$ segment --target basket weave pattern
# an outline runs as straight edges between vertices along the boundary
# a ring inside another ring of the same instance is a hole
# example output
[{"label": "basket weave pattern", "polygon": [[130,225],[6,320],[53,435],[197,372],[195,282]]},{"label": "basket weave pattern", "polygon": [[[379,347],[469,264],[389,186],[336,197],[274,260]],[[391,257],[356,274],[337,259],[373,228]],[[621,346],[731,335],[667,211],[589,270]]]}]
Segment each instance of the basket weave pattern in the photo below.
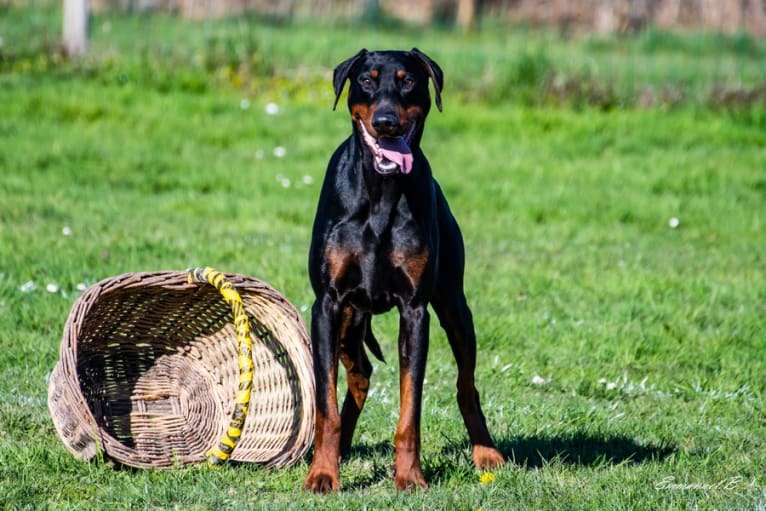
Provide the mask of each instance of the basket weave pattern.
[{"label": "basket weave pattern", "polygon": [[[91,459],[101,451],[105,457],[126,465],[145,468],[164,467],[201,461],[226,430],[235,405],[239,376],[237,336],[229,307],[214,287],[188,283],[186,272],[130,273],[107,279],[89,288],[75,303],[65,326],[59,362],[49,378],[49,406],[56,429],[67,447],[81,459]],[[245,311],[249,317],[254,369],[252,396],[242,436],[230,458],[235,461],[263,463],[268,466],[284,466],[302,458],[312,442],[314,422],[314,386],[309,339],[297,310],[269,285],[251,277],[228,274],[228,279],[241,296]]]}]

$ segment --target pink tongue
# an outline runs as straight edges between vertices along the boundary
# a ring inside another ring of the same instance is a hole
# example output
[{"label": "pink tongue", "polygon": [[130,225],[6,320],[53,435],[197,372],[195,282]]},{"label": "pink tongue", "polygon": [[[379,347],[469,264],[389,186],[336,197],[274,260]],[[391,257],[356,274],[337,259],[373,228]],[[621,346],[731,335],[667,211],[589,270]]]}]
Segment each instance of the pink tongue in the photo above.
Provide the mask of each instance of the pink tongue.
[{"label": "pink tongue", "polygon": [[378,140],[378,144],[381,150],[381,155],[390,161],[395,163],[400,167],[402,174],[407,174],[411,171],[413,162],[413,156],[409,147],[403,137],[390,138],[381,136]]}]

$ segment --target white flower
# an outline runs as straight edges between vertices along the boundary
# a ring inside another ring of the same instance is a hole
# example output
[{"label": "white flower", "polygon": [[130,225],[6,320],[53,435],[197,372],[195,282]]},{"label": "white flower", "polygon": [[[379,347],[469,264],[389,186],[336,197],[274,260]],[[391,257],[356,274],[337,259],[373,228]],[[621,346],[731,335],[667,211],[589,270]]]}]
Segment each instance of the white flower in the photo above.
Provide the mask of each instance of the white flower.
[{"label": "white flower", "polygon": [[278,115],[280,112],[280,108],[277,104],[273,102],[270,102],[265,105],[265,111],[267,115]]},{"label": "white flower", "polygon": [[671,217],[668,222],[668,224],[671,229],[675,229],[679,227],[680,223],[680,220],[676,217]]},{"label": "white flower", "polygon": [[313,184],[314,180],[311,176],[307,175],[304,175],[302,179],[302,181],[305,185],[309,185]]},{"label": "white flower", "polygon": [[57,293],[59,290],[59,286],[56,284],[54,283],[50,283],[46,285],[46,291],[50,293]]},{"label": "white flower", "polygon": [[83,292],[87,289],[87,285],[84,283],[79,283],[76,285],[76,289],[81,292]]},{"label": "white flower", "polygon": [[287,188],[291,187],[291,182],[289,178],[288,178],[282,174],[278,174],[275,179],[280,183],[282,187]]},{"label": "white flower", "polygon": [[280,158],[285,156],[286,154],[286,149],[282,146],[278,146],[274,148],[273,152],[274,156]]},{"label": "white flower", "polygon": [[19,289],[22,293],[27,293],[33,291],[38,288],[35,282],[30,280],[20,286]]},{"label": "white flower", "polygon": [[250,108],[250,100],[246,98],[243,98],[240,102],[240,107],[242,110],[246,110]]},{"label": "white flower", "polygon": [[548,381],[544,378],[535,373],[531,380],[531,383],[535,385],[543,385],[547,383]]},{"label": "white flower", "polygon": [[62,234],[65,236],[70,236],[74,233],[73,232],[70,226],[64,226],[62,229]]}]

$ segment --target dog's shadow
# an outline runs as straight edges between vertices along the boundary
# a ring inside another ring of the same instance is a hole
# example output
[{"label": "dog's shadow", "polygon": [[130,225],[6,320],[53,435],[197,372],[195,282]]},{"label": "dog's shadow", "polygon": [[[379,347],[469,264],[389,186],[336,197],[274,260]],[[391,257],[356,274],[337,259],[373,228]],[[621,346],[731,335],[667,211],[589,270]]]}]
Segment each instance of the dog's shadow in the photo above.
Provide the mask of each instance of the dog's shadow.
[{"label": "dog's shadow", "polygon": [[[634,439],[624,436],[601,437],[580,433],[576,433],[566,437],[511,437],[497,441],[498,448],[506,458],[509,465],[531,470],[540,469],[552,464],[576,465],[583,467],[600,467],[622,465],[634,465],[661,461],[677,451],[677,447],[667,444],[638,443]],[[346,463],[353,466],[354,480],[351,486],[358,488],[369,487],[392,476],[391,465],[395,449],[389,440],[373,444],[356,444],[344,459]],[[427,480],[436,481],[459,465],[472,464],[470,446],[467,442],[449,443],[431,460],[425,454],[423,461],[424,474]],[[365,464],[365,471],[356,470],[356,464]]]},{"label": "dog's shadow", "polygon": [[658,445],[637,443],[634,439],[624,436],[599,437],[581,433],[576,433],[566,437],[519,437],[501,440],[497,446],[510,462],[520,467],[531,469],[537,469],[552,463],[559,463],[586,467],[624,465],[635,465],[655,461],[661,461],[677,450],[675,446],[664,443]]}]

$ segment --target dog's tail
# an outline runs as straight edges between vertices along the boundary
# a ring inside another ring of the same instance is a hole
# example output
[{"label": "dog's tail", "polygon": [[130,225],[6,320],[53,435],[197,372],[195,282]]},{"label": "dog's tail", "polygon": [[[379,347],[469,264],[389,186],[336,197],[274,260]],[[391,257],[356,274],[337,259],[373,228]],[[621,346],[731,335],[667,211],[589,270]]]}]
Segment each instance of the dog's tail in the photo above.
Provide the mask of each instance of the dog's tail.
[{"label": "dog's tail", "polygon": [[372,315],[368,315],[366,319],[364,342],[372,354],[380,361],[386,363],[381,349],[379,344],[372,331],[371,324]]}]

